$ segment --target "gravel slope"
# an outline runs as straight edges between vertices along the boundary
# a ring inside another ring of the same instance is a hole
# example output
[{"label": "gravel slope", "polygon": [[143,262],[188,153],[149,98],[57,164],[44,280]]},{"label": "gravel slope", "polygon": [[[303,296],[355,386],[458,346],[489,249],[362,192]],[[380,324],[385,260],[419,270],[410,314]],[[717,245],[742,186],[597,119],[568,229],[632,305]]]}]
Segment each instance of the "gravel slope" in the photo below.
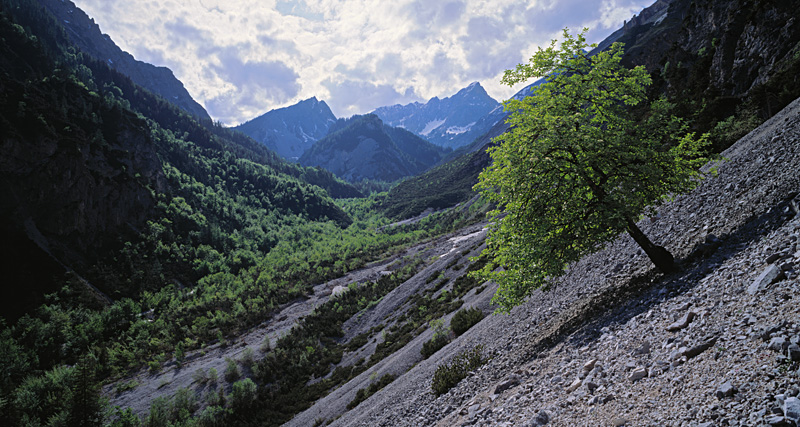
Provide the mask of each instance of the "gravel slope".
[{"label": "gravel slope", "polygon": [[[683,272],[665,277],[653,271],[649,262],[628,236],[622,236],[607,248],[576,263],[550,292],[535,292],[529,301],[506,315],[491,316],[337,420],[331,425],[561,425],[791,425],[796,396],[800,390],[798,365],[768,347],[774,338],[783,338],[786,344],[772,344],[781,351],[800,335],[800,294],[794,266],[800,261],[796,246],[800,225],[788,201],[800,188],[800,107],[799,99],[726,151],[717,176],[706,179],[698,189],[660,207],[658,216],[640,224],[655,243],[668,247],[684,264]],[[492,359],[452,390],[436,399],[430,391],[430,380],[437,365],[450,359],[458,350],[482,343]],[[763,272],[775,264],[765,263],[776,256],[785,276],[750,293],[746,291]],[[689,326],[666,329],[691,312]],[[496,386],[507,381],[508,390],[495,394]]]}]

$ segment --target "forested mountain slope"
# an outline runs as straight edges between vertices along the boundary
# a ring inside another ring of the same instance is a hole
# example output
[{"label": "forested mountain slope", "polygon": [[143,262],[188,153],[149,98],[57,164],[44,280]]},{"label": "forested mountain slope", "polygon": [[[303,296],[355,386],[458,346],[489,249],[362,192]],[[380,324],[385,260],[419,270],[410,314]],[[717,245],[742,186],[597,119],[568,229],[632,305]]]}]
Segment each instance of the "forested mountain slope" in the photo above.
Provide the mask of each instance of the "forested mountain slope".
[{"label": "forested mountain slope", "polygon": [[135,83],[147,89],[202,120],[212,120],[202,106],[193,99],[184,86],[173,74],[171,70],[165,67],[159,67],[137,60],[130,54],[121,50],[107,35],[101,33],[99,26],[70,0],[36,0],[57,18],[58,23],[63,26],[71,42],[83,52],[106,64],[130,78]]},{"label": "forested mountain slope", "polygon": [[[204,275],[217,271],[236,271],[248,265],[248,258],[271,249],[280,239],[281,228],[302,218],[314,221],[333,221],[343,227],[350,223],[349,216],[333,203],[327,192],[303,179],[325,186],[333,193],[355,195],[359,192],[322,171],[301,168],[286,163],[254,141],[218,127],[207,128],[192,117],[137,86],[130,79],[75,49],[66,33],[46,11],[28,2],[3,2],[3,57],[2,152],[3,225],[19,244],[36,252],[29,242],[35,242],[45,260],[53,258],[87,279],[111,297],[132,295],[145,289],[156,290],[170,282],[190,285]],[[29,271],[19,272],[14,258],[4,260],[7,272],[23,281],[16,288],[29,296],[41,294],[39,287],[58,289],[61,276],[42,281],[39,273],[26,280]],[[29,305],[15,303],[10,314],[12,318]],[[246,239],[236,237],[246,232]]]},{"label": "forested mountain slope", "polygon": [[330,127],[328,135],[315,143],[298,161],[302,165],[322,167],[351,182],[370,180],[393,182],[401,178],[417,174],[436,164],[447,151],[420,138],[405,129],[392,127],[385,124],[376,115],[371,114],[363,116],[357,116],[347,119],[341,119]]}]

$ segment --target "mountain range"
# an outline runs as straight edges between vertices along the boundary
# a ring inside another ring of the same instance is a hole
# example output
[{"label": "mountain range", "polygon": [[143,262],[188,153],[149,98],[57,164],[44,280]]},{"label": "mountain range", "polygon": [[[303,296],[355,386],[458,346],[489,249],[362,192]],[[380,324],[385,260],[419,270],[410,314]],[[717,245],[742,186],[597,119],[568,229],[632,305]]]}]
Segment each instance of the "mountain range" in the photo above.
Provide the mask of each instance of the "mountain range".
[{"label": "mountain range", "polygon": [[498,121],[504,117],[501,105],[487,94],[484,88],[476,81],[452,96],[441,99],[435,97],[424,103],[417,102],[404,105],[396,105],[377,108],[373,113],[379,117],[388,125],[400,127],[412,132],[436,145],[455,149],[468,144],[491,128]]}]

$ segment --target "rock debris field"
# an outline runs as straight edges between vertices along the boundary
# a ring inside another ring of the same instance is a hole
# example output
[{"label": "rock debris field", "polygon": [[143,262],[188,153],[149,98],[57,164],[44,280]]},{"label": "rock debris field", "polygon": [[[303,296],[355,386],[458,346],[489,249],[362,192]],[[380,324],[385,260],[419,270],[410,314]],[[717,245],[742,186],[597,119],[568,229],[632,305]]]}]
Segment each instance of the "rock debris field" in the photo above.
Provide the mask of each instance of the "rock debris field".
[{"label": "rock debris field", "polygon": [[[546,292],[536,291],[527,302],[507,315],[492,315],[355,408],[334,421],[331,425],[551,426],[800,426],[800,288],[798,284],[800,221],[800,99],[731,147],[712,165],[718,173],[705,179],[697,189],[661,206],[656,217],[644,219],[639,225],[654,242],[668,248],[682,264],[681,272],[665,276],[655,271],[648,259],[629,237],[623,236],[603,250],[577,262]],[[489,360],[448,392],[436,398],[430,387],[435,368],[459,352],[481,343]]]}]

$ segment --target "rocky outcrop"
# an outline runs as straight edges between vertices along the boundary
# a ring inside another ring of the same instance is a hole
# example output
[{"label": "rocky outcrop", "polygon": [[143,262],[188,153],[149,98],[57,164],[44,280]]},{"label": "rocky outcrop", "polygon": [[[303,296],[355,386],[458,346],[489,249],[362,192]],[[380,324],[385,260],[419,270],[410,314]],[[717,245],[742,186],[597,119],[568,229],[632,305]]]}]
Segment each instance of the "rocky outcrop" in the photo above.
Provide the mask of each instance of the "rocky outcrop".
[{"label": "rocky outcrop", "polygon": [[192,98],[181,81],[176,78],[171,70],[165,67],[159,67],[137,60],[130,54],[122,50],[113,42],[109,36],[101,32],[99,26],[70,0],[37,0],[55,16],[65,29],[70,39],[79,49],[127,76],[135,83],[162,97],[200,119],[211,120],[204,108]]}]

